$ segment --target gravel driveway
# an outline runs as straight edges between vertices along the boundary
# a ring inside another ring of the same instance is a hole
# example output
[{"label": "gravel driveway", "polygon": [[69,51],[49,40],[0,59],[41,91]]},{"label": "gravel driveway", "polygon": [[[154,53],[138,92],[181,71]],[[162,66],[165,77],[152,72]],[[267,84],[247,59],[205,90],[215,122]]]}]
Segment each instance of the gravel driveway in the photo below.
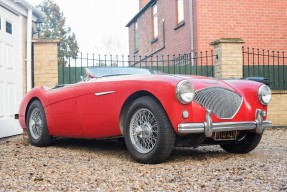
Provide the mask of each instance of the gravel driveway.
[{"label": "gravel driveway", "polygon": [[38,148],[27,144],[27,140],[20,136],[0,141],[0,191],[96,191],[219,191],[287,191],[287,129],[283,129],[270,129],[265,132],[262,140],[258,147],[249,154],[239,155],[230,154],[225,152],[218,146],[214,146],[184,149],[175,149],[167,162],[155,165],[145,165],[134,162],[129,155],[123,142],[119,141],[107,141],[60,139],[56,140],[52,147]]}]

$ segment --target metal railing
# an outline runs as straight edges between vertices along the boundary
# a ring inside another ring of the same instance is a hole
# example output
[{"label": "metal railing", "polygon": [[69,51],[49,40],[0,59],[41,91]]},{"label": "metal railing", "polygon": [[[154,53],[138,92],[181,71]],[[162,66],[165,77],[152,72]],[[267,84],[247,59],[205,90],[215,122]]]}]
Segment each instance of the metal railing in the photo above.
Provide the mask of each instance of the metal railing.
[{"label": "metal railing", "polygon": [[287,57],[284,51],[263,50],[252,48],[247,47],[249,48],[242,47],[243,59],[243,76],[245,77],[256,76],[260,77],[259,76],[267,78],[271,83],[271,88],[277,90],[286,90],[287,88],[287,69],[286,65]]},{"label": "metal railing", "polygon": [[164,73],[171,74],[201,75],[206,76],[214,76],[213,62],[214,58],[213,51],[208,51],[198,53],[194,52],[186,54],[172,55],[158,55],[146,57],[146,56],[122,56],[86,54],[80,53],[78,57],[74,59],[72,58],[66,58],[59,61],[58,80],[58,84],[68,84],[77,82],[81,80],[80,77],[85,75],[85,68],[90,67],[133,67],[153,69]]}]

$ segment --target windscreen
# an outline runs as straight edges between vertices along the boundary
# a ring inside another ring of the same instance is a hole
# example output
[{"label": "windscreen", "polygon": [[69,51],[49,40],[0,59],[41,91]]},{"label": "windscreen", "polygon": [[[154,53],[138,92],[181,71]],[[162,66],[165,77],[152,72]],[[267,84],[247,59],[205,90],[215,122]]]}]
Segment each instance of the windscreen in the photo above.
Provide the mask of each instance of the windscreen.
[{"label": "windscreen", "polygon": [[122,75],[126,75],[143,74],[155,74],[156,72],[156,71],[149,69],[136,68],[126,67],[93,67],[91,68],[86,68],[87,75],[90,77],[100,77],[109,76]]}]

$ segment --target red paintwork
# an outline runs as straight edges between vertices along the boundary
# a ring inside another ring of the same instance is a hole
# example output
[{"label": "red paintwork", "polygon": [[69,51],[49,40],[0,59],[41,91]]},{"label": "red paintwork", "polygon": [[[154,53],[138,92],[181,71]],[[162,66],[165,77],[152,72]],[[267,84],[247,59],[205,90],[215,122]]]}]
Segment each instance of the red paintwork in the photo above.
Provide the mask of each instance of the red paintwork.
[{"label": "red paintwork", "polygon": [[[232,120],[227,120],[219,119],[215,116],[212,116],[213,122],[240,121],[255,121],[255,109],[267,110],[267,107],[262,105],[259,101],[257,95],[257,91],[261,84],[253,81],[233,80],[218,81],[216,79],[198,76],[180,76],[158,75],[127,75],[125,76],[120,76],[96,79],[89,82],[85,82],[69,85],[62,88],[45,90],[43,87],[37,87],[32,90],[26,95],[21,104],[19,112],[19,121],[22,128],[26,130],[26,123],[25,118],[27,110],[30,101],[35,98],[40,100],[45,110],[49,134],[55,136],[77,137],[88,138],[97,138],[119,136],[121,133],[119,122],[120,113],[124,103],[131,95],[139,91],[144,91],[148,92],[158,99],[165,110],[176,133],[178,133],[177,129],[178,123],[189,122],[205,122],[205,108],[194,102],[187,105],[182,104],[176,99],[175,88],[177,83],[183,79],[188,79],[194,84],[195,90],[213,86],[227,88],[233,90],[242,96],[244,100],[240,110]],[[188,119],[182,119],[182,110],[188,109],[190,115]],[[113,93],[96,97],[95,93],[103,92],[114,91]],[[206,79],[217,83],[206,83]]]}]

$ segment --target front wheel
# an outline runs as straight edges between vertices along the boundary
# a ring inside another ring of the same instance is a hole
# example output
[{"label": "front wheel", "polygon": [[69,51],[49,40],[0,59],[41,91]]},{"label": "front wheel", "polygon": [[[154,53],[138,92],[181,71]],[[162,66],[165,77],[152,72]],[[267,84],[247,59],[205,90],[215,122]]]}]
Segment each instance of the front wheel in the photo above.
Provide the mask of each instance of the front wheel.
[{"label": "front wheel", "polygon": [[41,147],[43,146],[47,146],[51,143],[52,137],[49,135],[46,120],[45,112],[40,101],[36,100],[31,103],[31,104],[28,110],[27,121],[26,119],[28,135],[30,142],[32,145]]},{"label": "front wheel", "polygon": [[231,144],[224,144],[220,145],[221,147],[221,148],[230,153],[237,153],[241,154],[248,153],[256,148],[260,141],[262,137],[263,133],[262,134],[258,134],[251,132],[247,132],[243,138],[239,141],[237,143]]},{"label": "front wheel", "polygon": [[175,138],[175,133],[163,108],[155,99],[149,96],[144,96],[134,101],[129,108],[127,114],[125,123],[124,134],[126,145],[129,152],[134,159],[139,162],[152,164],[159,163],[165,160],[169,157],[174,146]]}]

